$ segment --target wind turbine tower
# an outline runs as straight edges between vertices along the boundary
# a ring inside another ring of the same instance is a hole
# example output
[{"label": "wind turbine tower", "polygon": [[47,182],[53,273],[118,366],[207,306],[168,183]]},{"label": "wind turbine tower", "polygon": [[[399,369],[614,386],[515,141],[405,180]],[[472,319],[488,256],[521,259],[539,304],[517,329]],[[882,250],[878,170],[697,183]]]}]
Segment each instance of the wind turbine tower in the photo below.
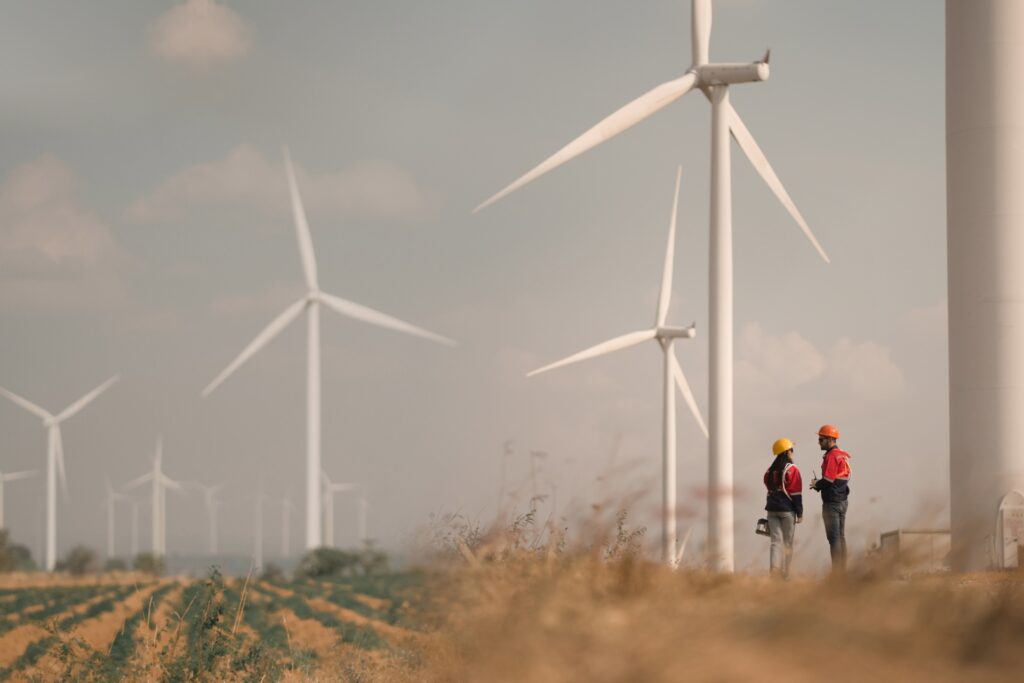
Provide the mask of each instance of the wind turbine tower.
[{"label": "wind turbine tower", "polygon": [[0,393],[18,405],[42,419],[43,425],[47,430],[46,501],[46,525],[44,566],[47,571],[52,571],[56,565],[57,544],[56,495],[57,477],[59,476],[63,492],[67,497],[67,488],[62,439],[60,428],[61,423],[79,412],[119,379],[115,375],[73,403],[60,413],[54,415],[35,404],[1,387]]},{"label": "wind turbine tower", "polygon": [[1024,95],[1020,77],[1024,70],[1024,3],[1019,0],[946,0],[947,251],[948,258],[951,558],[952,569],[966,571],[1017,565],[1017,543],[1024,544],[1024,452],[1020,445],[1020,421],[1024,411],[1024,271],[1020,264],[1024,249]]},{"label": "wind turbine tower", "polygon": [[730,86],[765,81],[769,76],[769,52],[760,61],[735,63],[711,62],[709,56],[712,15],[712,0],[692,0],[692,66],[682,76],[657,86],[611,114],[533,169],[478,206],[476,212],[537,178],[632,127],[694,90],[702,92],[711,104],[711,168],[709,282],[709,417],[708,529],[707,552],[712,570],[734,572],[733,389],[733,273],[730,134],[824,260],[829,260],[757,143],[731,103],[729,93]]}]

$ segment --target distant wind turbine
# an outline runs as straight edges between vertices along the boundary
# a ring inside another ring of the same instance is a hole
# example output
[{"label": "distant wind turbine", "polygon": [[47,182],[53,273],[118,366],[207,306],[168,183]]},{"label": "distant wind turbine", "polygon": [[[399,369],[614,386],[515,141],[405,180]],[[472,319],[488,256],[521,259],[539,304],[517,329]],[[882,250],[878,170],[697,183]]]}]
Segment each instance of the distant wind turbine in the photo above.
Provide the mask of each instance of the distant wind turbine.
[{"label": "distant wind turbine", "polygon": [[113,488],[108,477],[104,476],[104,481],[106,492],[106,497],[102,505],[107,511],[107,560],[111,559],[115,557],[115,509],[117,500],[130,500],[129,496],[125,494],[116,492]]},{"label": "distant wind turbine", "polygon": [[45,569],[51,572],[54,568],[56,563],[57,540],[56,535],[56,479],[59,474],[61,485],[66,498],[67,486],[60,424],[79,412],[119,379],[117,374],[80,398],[58,414],[54,415],[35,404],[1,387],[0,393],[18,405],[41,418],[47,431],[46,502],[46,518]]},{"label": "distant wind turbine", "polygon": [[161,557],[166,555],[166,488],[180,492],[184,490],[183,485],[165,475],[162,469],[162,457],[163,453],[162,436],[158,436],[153,461],[153,468],[150,472],[139,477],[126,484],[124,488],[128,490],[139,486],[147,481],[151,483],[152,506],[152,551],[154,556]]},{"label": "distant wind turbine", "polygon": [[359,541],[361,546],[366,546],[368,540],[367,525],[367,521],[369,505],[367,497],[364,491],[359,500],[358,517],[358,529]]},{"label": "distant wind turbine", "polygon": [[290,519],[292,507],[291,493],[289,489],[281,499],[282,523],[281,530],[282,534],[281,541],[282,545],[281,550],[281,554],[282,558],[287,559],[290,555],[290,545],[289,541],[290,529]]},{"label": "distant wind turbine", "polygon": [[34,470],[32,471],[26,471],[7,473],[0,472],[0,529],[4,528],[4,489],[6,483],[29,478],[39,473]]},{"label": "distant wind turbine", "polygon": [[306,549],[310,550],[320,546],[322,538],[320,522],[321,507],[319,474],[321,469],[320,313],[321,304],[344,316],[371,324],[420,337],[455,347],[456,342],[370,308],[321,291],[318,281],[317,268],[309,227],[297,185],[289,153],[285,147],[284,157],[299,248],[307,289],[306,294],[279,314],[201,393],[205,397],[215,390],[221,383],[286,327],[303,313],[307,313],[308,331],[307,376]]},{"label": "distant wind turbine", "polygon": [[693,90],[699,89],[711,103],[712,121],[709,296],[710,420],[708,555],[714,570],[734,572],[733,506],[733,280],[730,133],[758,172],[824,260],[829,259],[753,137],[729,101],[729,85],[768,80],[770,51],[761,61],[749,63],[709,63],[709,48],[712,20],[712,0],[692,0],[692,66],[684,75],[656,87],[614,112],[536,167],[478,206],[476,212],[568,161],[629,129]]},{"label": "distant wind turbine", "polygon": [[191,482],[190,485],[203,493],[204,499],[204,505],[207,515],[209,528],[208,533],[208,554],[216,557],[218,545],[218,532],[217,511],[219,507],[223,505],[223,502],[215,499],[215,495],[223,488],[223,484],[219,484],[212,486],[207,486],[199,482]]},{"label": "distant wind turbine", "polygon": [[686,328],[672,327],[666,324],[671,296],[679,190],[681,173],[681,167],[677,172],[666,254],[654,327],[620,336],[528,373],[529,377],[560,367],[620,350],[651,340],[656,340],[662,349],[664,357],[663,473],[663,523],[662,544],[664,562],[674,566],[676,555],[676,452],[675,388],[679,390],[706,438],[708,431],[691,390],[672,347],[676,338],[694,338],[696,328],[692,325]]},{"label": "distant wind turbine", "polygon": [[354,490],[358,485],[354,483],[334,483],[329,477],[326,471],[322,470],[322,474],[324,493],[325,543],[325,547],[334,547],[334,494]]}]

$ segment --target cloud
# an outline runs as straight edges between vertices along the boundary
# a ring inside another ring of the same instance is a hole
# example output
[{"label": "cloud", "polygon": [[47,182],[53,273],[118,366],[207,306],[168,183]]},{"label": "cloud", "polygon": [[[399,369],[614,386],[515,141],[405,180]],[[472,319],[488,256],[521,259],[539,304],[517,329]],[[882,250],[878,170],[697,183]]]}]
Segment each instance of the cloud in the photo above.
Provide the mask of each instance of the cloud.
[{"label": "cloud", "polygon": [[906,388],[906,383],[902,372],[892,359],[890,350],[878,343],[869,341],[856,342],[843,337],[835,345],[830,354],[826,377],[848,387],[858,397],[873,399],[891,399],[900,396]]},{"label": "cloud", "polygon": [[149,33],[150,48],[156,55],[169,62],[182,64],[195,70],[204,70],[216,64],[238,60],[250,51],[252,43],[252,30],[237,12],[213,0],[187,0],[182,4],[176,5],[160,16]]},{"label": "cloud", "polygon": [[738,359],[735,366],[736,379],[741,382],[756,386],[769,385],[784,388],[793,388],[821,378],[825,367],[825,358],[813,344],[794,331],[780,336],[771,335],[764,331],[758,323],[750,323],[743,330],[738,341]]},{"label": "cloud", "polygon": [[855,341],[845,337],[838,340],[824,353],[794,330],[779,336],[768,333],[757,323],[750,323],[743,330],[738,340],[735,373],[738,384],[755,393],[762,393],[769,389],[776,394],[815,383],[822,383],[828,388],[841,390],[857,399],[884,400],[895,398],[903,394],[906,388],[906,383],[902,370],[893,360],[890,349],[874,341]]},{"label": "cloud", "polygon": [[60,307],[104,306],[122,300],[126,294],[118,275],[131,261],[116,242],[110,229],[95,213],[81,204],[79,197],[79,179],[67,163],[50,154],[14,168],[0,185],[0,262],[1,282],[0,305]]},{"label": "cloud", "polygon": [[[283,162],[271,162],[262,152],[251,145],[241,144],[232,149],[223,159],[194,165],[174,174],[128,208],[127,219],[138,224],[179,220],[192,210],[217,208],[254,209],[262,213],[270,212],[279,217],[291,215]],[[296,166],[297,180],[307,212],[320,218],[352,218],[370,220],[417,220],[433,214],[438,210],[438,202],[432,194],[421,188],[409,172],[396,164],[384,161],[363,161],[335,173],[311,174]]]}]

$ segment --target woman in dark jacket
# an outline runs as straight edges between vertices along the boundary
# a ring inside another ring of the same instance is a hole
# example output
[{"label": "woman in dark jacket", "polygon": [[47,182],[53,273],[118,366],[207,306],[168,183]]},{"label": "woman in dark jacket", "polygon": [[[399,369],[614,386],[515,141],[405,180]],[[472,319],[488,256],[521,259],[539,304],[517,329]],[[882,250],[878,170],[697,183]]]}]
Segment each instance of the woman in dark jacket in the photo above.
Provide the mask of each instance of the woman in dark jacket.
[{"label": "woman in dark jacket", "polygon": [[793,444],[789,439],[783,438],[773,443],[772,450],[775,459],[764,475],[764,483],[768,491],[766,507],[771,542],[770,551],[770,572],[788,578],[793,551],[795,532],[795,525],[802,521],[803,512],[801,475],[793,460]]}]

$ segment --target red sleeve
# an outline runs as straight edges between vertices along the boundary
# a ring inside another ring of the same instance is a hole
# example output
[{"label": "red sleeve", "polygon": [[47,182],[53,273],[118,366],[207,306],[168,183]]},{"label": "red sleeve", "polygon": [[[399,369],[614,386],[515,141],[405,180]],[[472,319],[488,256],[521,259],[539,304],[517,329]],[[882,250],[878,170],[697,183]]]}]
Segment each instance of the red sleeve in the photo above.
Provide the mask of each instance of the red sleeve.
[{"label": "red sleeve", "polygon": [[786,492],[792,495],[802,494],[802,477],[800,472],[796,466],[792,466],[787,472],[786,487]]},{"label": "red sleeve", "polygon": [[769,482],[769,478],[768,480],[770,470],[766,471],[763,477],[763,482],[766,488],[766,489],[770,490]]}]

